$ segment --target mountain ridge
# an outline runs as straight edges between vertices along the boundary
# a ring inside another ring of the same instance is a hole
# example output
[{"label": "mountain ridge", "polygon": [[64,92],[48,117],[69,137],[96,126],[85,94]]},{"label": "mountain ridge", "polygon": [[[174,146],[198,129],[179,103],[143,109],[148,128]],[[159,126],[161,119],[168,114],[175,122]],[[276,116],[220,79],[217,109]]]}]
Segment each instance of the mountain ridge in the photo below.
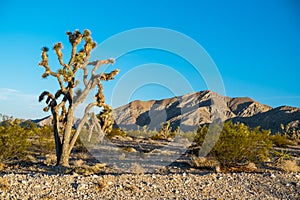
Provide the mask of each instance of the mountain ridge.
[{"label": "mountain ridge", "polygon": [[[199,125],[211,123],[214,115],[216,115],[223,121],[231,120],[235,122],[241,122],[251,127],[255,127],[259,126],[265,129],[269,129],[274,133],[280,131],[281,124],[286,125],[293,124],[298,131],[300,126],[297,120],[300,121],[300,108],[288,106],[272,107],[258,102],[249,97],[229,97],[220,95],[212,91],[205,90],[180,96],[157,100],[142,101],[138,100],[133,101],[114,110],[115,124],[119,127],[129,130],[131,129],[135,130],[146,125],[150,129],[155,129],[159,130],[161,123],[166,121],[170,121],[172,129],[174,129],[178,126],[185,131],[196,129]],[[282,107],[286,107],[286,111],[274,112]],[[294,109],[295,114],[288,114]]]},{"label": "mountain ridge", "polygon": [[[231,97],[219,95],[218,93],[208,90],[198,92],[190,93],[180,96],[157,100],[150,100],[146,101],[136,100],[115,109],[113,113],[115,123],[115,127],[117,127],[128,130],[136,130],[146,126],[150,130],[159,130],[164,122],[169,121],[173,130],[175,130],[178,126],[184,131],[189,131],[197,129],[199,125],[209,124],[218,119],[222,121],[226,121],[230,120],[234,122],[241,122],[253,128],[259,126],[264,129],[270,129],[272,133],[281,132],[281,124],[294,128],[298,131],[300,131],[300,108],[288,106],[281,106],[274,108],[268,105],[262,104],[249,97]],[[51,115],[42,119],[30,120],[40,126],[51,123],[52,120]],[[75,119],[74,124],[78,123],[78,119]]]}]

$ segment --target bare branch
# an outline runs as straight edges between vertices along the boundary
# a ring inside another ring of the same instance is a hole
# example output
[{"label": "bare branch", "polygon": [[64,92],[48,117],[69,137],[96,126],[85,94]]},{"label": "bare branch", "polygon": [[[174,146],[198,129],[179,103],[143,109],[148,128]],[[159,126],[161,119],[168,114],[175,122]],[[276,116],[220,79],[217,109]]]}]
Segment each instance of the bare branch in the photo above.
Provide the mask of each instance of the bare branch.
[{"label": "bare branch", "polygon": [[76,130],[75,134],[73,136],[69,145],[70,150],[71,152],[71,150],[75,144],[76,141],[81,131],[81,130],[86,122],[88,118],[89,114],[89,111],[95,106],[97,106],[97,104],[98,103],[94,102],[92,103],[91,103],[86,107],[84,115]]},{"label": "bare branch", "polygon": [[[101,133],[102,134],[98,136],[102,137],[100,139],[102,142],[102,140],[104,136],[104,134],[100,124],[100,122],[96,115],[94,114],[96,113],[92,113],[91,119],[93,123],[92,125],[93,127],[96,131]],[[90,135],[88,139],[88,141],[90,141],[91,135]]]},{"label": "bare branch", "polygon": [[98,135],[102,138],[99,139],[102,140],[104,136],[104,134],[101,127],[100,122],[96,115],[94,114],[96,113],[90,113],[89,117],[91,118],[86,122],[88,125],[88,136],[87,141],[90,142],[91,140],[92,134],[95,132],[99,132],[100,134]]},{"label": "bare branch", "polygon": [[77,97],[76,100],[73,105],[75,106],[73,107],[76,107],[83,102],[85,98],[86,98],[90,91],[91,90],[96,87],[97,82],[95,78],[91,77],[88,83],[87,84],[87,85],[80,95],[80,96]]},{"label": "bare branch", "polygon": [[93,65],[94,67],[92,71],[92,75],[95,75],[97,70],[98,70],[99,67],[103,64],[112,64],[116,61],[112,58],[104,60],[100,60],[94,61],[89,63],[88,65]]},{"label": "bare branch", "polygon": [[88,70],[86,66],[83,68],[82,69],[84,70],[83,81],[86,88],[88,84],[87,78],[88,76]]},{"label": "bare branch", "polygon": [[59,83],[61,90],[64,91],[66,90],[63,82],[59,74],[58,73],[56,77]]}]

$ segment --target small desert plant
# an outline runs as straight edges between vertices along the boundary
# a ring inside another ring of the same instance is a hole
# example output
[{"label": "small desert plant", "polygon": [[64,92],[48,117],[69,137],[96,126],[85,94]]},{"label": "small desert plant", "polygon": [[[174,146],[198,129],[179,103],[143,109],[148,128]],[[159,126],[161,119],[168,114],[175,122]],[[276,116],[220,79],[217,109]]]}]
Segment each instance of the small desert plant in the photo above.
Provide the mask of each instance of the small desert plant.
[{"label": "small desert plant", "polygon": [[84,165],[84,161],[82,159],[78,159],[74,161],[73,165],[77,167],[83,166]]},{"label": "small desert plant", "polygon": [[205,169],[213,170],[217,172],[219,172],[220,164],[215,158],[211,158],[201,157],[193,156],[192,155],[191,160],[189,164],[193,167]]},{"label": "small desert plant", "polygon": [[125,136],[127,136],[126,132],[119,128],[113,128],[111,131],[106,134],[106,138],[107,136],[110,140],[111,139],[115,136],[127,137]]},{"label": "small desert plant", "polygon": [[156,135],[159,133],[155,130],[149,130],[147,126],[146,125],[142,127],[138,127],[138,129],[136,130],[122,130],[126,132],[127,136],[129,136],[133,138],[151,138],[151,137]]},{"label": "small desert plant", "polygon": [[[217,134],[210,134],[213,135],[207,139],[217,142],[215,143],[206,142],[208,146],[210,144],[215,144],[209,154],[211,156],[216,158],[220,163],[224,167],[229,167],[234,166],[248,162],[253,162],[255,163],[263,161],[268,158],[272,143],[269,137],[270,131],[261,130],[258,128],[252,130],[244,124],[240,123],[235,124],[231,122],[225,122],[223,128],[217,141],[214,137]],[[204,142],[204,137],[206,141],[207,140],[205,137],[208,132],[208,126],[203,126],[199,128],[198,133],[195,139],[196,146],[203,148]],[[216,130],[221,130],[216,127],[212,127]]]},{"label": "small desert plant", "polygon": [[74,166],[76,167],[69,168],[69,173],[74,172],[78,174],[84,175],[88,175],[100,173],[106,165],[107,164],[98,163],[92,166],[88,165]]},{"label": "small desert plant", "polygon": [[286,160],[291,158],[290,154],[286,151],[282,150],[280,151],[274,151],[273,153],[275,160],[276,163],[283,161],[281,160]]},{"label": "small desert plant", "polygon": [[99,181],[94,183],[95,190],[98,191],[102,191],[106,186],[107,188],[108,184],[106,180],[102,180],[104,181]]},{"label": "small desert plant", "polygon": [[192,142],[194,141],[196,136],[197,136],[197,132],[196,131],[192,131],[184,132],[180,130],[179,129],[177,136],[180,137],[186,138],[188,141]]},{"label": "small desert plant", "polygon": [[300,166],[298,165],[296,160],[283,160],[279,162],[275,165],[279,168],[284,171],[289,172],[299,172],[300,170]]},{"label": "small desert plant", "polygon": [[145,169],[138,163],[133,163],[131,167],[131,169],[132,173],[137,174],[144,174],[145,173]]},{"label": "small desert plant", "polygon": [[96,180],[94,183],[94,189],[97,191],[101,191],[105,188],[113,184],[112,183],[112,182],[109,181],[105,178],[101,180]]},{"label": "small desert plant", "polygon": [[164,140],[168,139],[173,138],[176,136],[176,131],[172,132],[171,130],[171,126],[169,121],[165,122],[167,123],[162,123],[161,126],[161,130],[156,134],[150,137],[151,139],[156,140]]},{"label": "small desert plant", "polygon": [[56,158],[55,154],[47,154],[45,157],[44,164],[48,166],[52,165],[56,163]]},{"label": "small desert plant", "polygon": [[287,145],[292,145],[292,143],[289,139],[287,135],[282,135],[279,133],[276,134],[271,136],[270,137],[270,138],[274,145],[278,147],[287,147]]}]

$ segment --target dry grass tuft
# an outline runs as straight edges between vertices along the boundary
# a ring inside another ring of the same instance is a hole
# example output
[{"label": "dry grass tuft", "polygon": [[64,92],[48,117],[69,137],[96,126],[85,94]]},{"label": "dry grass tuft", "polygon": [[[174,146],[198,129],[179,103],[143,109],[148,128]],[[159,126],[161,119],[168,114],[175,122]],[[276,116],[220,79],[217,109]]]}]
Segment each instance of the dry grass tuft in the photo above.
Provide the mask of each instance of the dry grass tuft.
[{"label": "dry grass tuft", "polygon": [[24,160],[28,162],[36,162],[36,158],[34,156],[30,155],[26,155]]},{"label": "dry grass tuft", "polygon": [[77,166],[82,166],[84,163],[85,162],[81,159],[76,160],[74,162],[74,166],[79,167]]},{"label": "dry grass tuft", "polygon": [[112,182],[106,180],[108,179],[102,179],[104,180],[99,180],[95,182],[94,183],[94,187],[96,191],[101,191],[105,188],[113,184],[112,183]]},{"label": "dry grass tuft", "polygon": [[0,177],[0,190],[8,190],[10,185],[7,177]]},{"label": "dry grass tuft", "polygon": [[132,192],[135,192],[139,189],[134,185],[129,185],[125,186],[125,189],[128,190]]},{"label": "dry grass tuft", "polygon": [[41,200],[54,200],[56,198],[49,196],[45,196],[41,197]]},{"label": "dry grass tuft", "polygon": [[0,170],[1,172],[4,168],[5,170],[6,165],[4,163],[0,163]]},{"label": "dry grass tuft", "polygon": [[289,172],[300,172],[300,166],[298,165],[296,160],[280,160],[282,161],[278,162],[276,166],[284,171]]},{"label": "dry grass tuft", "polygon": [[139,164],[137,163],[133,163],[131,167],[131,172],[135,174],[144,174],[145,173],[145,169]]},{"label": "dry grass tuft", "polygon": [[193,167],[200,168],[208,169],[218,172],[220,172],[220,164],[216,159],[203,157],[192,156],[191,159],[190,165]]},{"label": "dry grass tuft", "polygon": [[78,152],[76,156],[78,159],[86,160],[92,157],[87,153],[85,152]]},{"label": "dry grass tuft", "polygon": [[51,166],[56,164],[56,155],[54,154],[48,154],[44,157],[46,157],[44,163],[45,164],[48,166]]},{"label": "dry grass tuft", "polygon": [[122,149],[126,152],[132,153],[136,153],[138,151],[134,148],[130,147],[126,147]]},{"label": "dry grass tuft", "polygon": [[90,175],[100,173],[106,165],[107,164],[100,163],[98,163],[93,166],[85,165],[83,165],[76,167],[73,168],[73,172],[78,173],[76,174],[86,175]]},{"label": "dry grass tuft", "polygon": [[255,163],[251,162],[248,163],[248,164],[244,166],[247,171],[249,171],[253,172],[257,170],[257,167]]}]

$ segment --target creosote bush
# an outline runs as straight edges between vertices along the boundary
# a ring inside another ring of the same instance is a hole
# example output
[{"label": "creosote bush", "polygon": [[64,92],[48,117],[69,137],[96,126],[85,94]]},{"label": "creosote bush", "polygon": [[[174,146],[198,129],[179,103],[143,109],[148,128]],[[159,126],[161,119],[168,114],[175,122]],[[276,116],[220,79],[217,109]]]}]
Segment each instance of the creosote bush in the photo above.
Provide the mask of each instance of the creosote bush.
[{"label": "creosote bush", "polygon": [[56,152],[55,151],[55,145],[53,135],[53,129],[51,126],[45,125],[46,126],[39,127],[36,135],[35,136],[35,140],[33,140],[33,143],[32,148],[35,152],[43,155]]},{"label": "creosote bush", "polygon": [[282,135],[279,133],[276,134],[271,136],[270,137],[270,138],[274,145],[278,147],[288,147],[286,146],[291,145],[293,144],[292,142],[287,135]]},{"label": "creosote bush", "polygon": [[26,122],[21,127],[18,120],[10,120],[8,121],[2,121],[0,128],[0,160],[3,161],[8,161],[17,159],[18,160],[23,159],[27,153],[27,148],[29,147],[30,143],[29,138],[36,134],[37,130],[36,126],[34,124]]},{"label": "creosote bush", "polygon": [[[240,123],[225,122],[222,130],[217,141],[213,147],[209,154],[209,156],[215,157],[220,163],[224,167],[229,167],[247,163],[248,162],[252,162],[256,163],[261,162],[265,160],[269,157],[269,152],[272,146],[272,142],[270,139],[270,132],[265,130],[260,130],[259,127],[252,130],[244,124]],[[204,145],[204,139],[208,131],[208,126],[203,126],[198,129],[197,134],[195,138],[196,147],[200,147]],[[216,141],[214,138],[214,133],[212,137],[208,135],[208,140]],[[210,145],[208,144],[211,143],[206,141],[206,145]]]},{"label": "creosote bush", "polygon": [[106,138],[107,136],[110,140],[111,139],[115,136],[127,137],[125,136],[127,136],[126,132],[119,128],[113,128],[111,131],[106,134]]}]

